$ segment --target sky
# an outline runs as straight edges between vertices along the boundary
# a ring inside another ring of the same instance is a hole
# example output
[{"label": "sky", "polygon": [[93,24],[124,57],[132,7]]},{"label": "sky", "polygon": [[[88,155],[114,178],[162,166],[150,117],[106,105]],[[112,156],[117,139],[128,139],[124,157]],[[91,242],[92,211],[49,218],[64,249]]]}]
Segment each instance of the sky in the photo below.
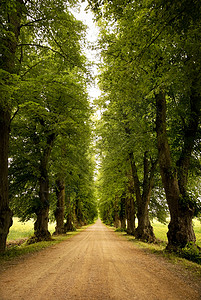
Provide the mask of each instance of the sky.
[{"label": "sky", "polygon": [[[77,19],[82,21],[84,24],[88,26],[86,38],[89,43],[93,45],[96,43],[98,36],[98,32],[99,34],[98,28],[95,24],[94,20],[93,19],[93,13],[89,10],[85,11],[88,4],[86,0],[85,2],[82,2],[80,7],[80,11],[73,11],[73,13]],[[100,96],[100,91],[97,86],[97,82],[95,81],[93,86],[89,87],[88,91],[89,93],[89,97],[93,103],[93,99],[98,98],[96,97]],[[91,61],[98,61],[97,54],[98,53],[94,50],[90,49],[85,49],[87,58]],[[92,71],[93,75],[97,75],[98,73],[96,65],[94,64]]]}]

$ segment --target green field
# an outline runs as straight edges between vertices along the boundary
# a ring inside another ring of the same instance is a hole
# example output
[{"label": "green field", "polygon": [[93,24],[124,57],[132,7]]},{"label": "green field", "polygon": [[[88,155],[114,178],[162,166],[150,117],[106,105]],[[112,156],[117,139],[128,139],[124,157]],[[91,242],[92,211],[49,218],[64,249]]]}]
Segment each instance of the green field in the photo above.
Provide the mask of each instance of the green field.
[{"label": "green field", "polygon": [[[19,221],[19,219],[15,217],[13,219],[13,224],[11,228],[10,229],[8,237],[8,241],[11,240],[15,240],[17,239],[29,237],[33,235],[34,231],[34,222],[31,220],[28,221],[23,223]],[[55,229],[55,223],[49,223],[48,230],[49,228],[50,233],[53,233]]]},{"label": "green field", "polygon": [[[17,217],[16,219],[14,216],[13,221],[13,225],[10,229],[10,231],[8,237],[8,241],[32,236],[34,231],[34,224],[32,220],[29,221],[24,223],[20,222]],[[154,228],[154,232],[156,236],[159,240],[166,241],[167,241],[167,237],[168,225],[165,225],[155,220],[151,223]],[[197,243],[201,248],[201,222],[196,219],[193,221],[194,225],[194,230],[196,235]],[[55,229],[55,223],[49,223],[49,230],[52,234],[53,233]]]},{"label": "green field", "polygon": [[[168,225],[169,224],[165,225],[155,220],[152,223],[153,229],[154,227],[154,232],[157,238],[163,241],[167,241],[167,234],[166,236],[168,229]],[[194,219],[193,223],[194,227],[194,231],[196,236],[196,242],[201,248],[201,222],[199,220],[195,219]]]}]

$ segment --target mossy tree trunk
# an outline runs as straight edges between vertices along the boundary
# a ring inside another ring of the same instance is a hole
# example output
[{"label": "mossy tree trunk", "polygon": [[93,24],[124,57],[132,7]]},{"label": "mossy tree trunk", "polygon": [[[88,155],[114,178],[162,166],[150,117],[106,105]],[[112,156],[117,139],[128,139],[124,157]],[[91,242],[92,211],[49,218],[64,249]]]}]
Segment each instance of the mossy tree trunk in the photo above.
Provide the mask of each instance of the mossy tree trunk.
[{"label": "mossy tree trunk", "polygon": [[171,219],[168,227],[169,229],[167,234],[168,238],[168,244],[167,249],[174,250],[184,247],[187,243],[192,242],[194,243],[196,240],[192,224],[192,218],[193,218],[195,209],[194,204],[190,199],[186,190],[190,159],[196,135],[200,113],[200,100],[197,94],[192,90],[190,102],[191,102],[191,113],[189,121],[185,128],[183,148],[180,158],[177,163],[177,168],[173,167],[173,164],[170,151],[166,129],[166,100],[165,93],[161,91],[155,96],[156,100],[157,117],[156,118],[157,142],[158,146],[160,170],[163,183],[170,212]]},{"label": "mossy tree trunk", "polygon": [[[8,184],[8,162],[9,140],[10,129],[11,115],[11,109],[12,101],[9,97],[9,94],[12,88],[11,84],[8,89],[9,90],[8,94],[4,93],[1,94],[0,105],[0,253],[4,253],[6,246],[6,241],[10,226],[12,225],[12,213],[9,207]],[[15,7],[11,5],[9,12],[5,14],[7,3],[2,3],[2,23],[4,22],[5,27],[5,31],[0,40],[1,48],[0,64],[0,68],[6,72],[1,75],[6,77],[2,78],[5,83],[9,85],[12,80],[12,74],[16,74],[15,65],[15,56],[19,37],[20,33],[20,25],[22,16],[23,0],[15,0]]]},{"label": "mossy tree trunk", "polygon": [[10,117],[10,111],[7,111],[0,108],[0,253],[4,253],[6,246],[6,241],[10,226],[12,225],[12,213],[9,207],[8,188],[8,149],[9,139]]}]

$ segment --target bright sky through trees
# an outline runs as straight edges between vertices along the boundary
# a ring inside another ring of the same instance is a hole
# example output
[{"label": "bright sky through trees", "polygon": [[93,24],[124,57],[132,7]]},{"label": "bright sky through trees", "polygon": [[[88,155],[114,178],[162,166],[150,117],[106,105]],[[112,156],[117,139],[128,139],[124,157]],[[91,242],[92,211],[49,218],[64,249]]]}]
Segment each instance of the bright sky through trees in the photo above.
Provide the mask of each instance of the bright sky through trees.
[{"label": "bright sky through trees", "polygon": [[[93,20],[93,14],[90,10],[86,10],[88,3],[84,2],[80,4],[80,8],[79,11],[73,11],[74,16],[78,19],[82,21],[87,27],[88,25],[86,38],[89,45],[86,49],[86,53],[87,57],[90,61],[94,62],[92,69],[92,71],[93,75],[97,75],[97,70],[98,54],[96,50],[91,48],[96,45],[96,43],[98,36],[98,28]],[[89,95],[92,101],[100,95],[100,90],[98,89],[96,79],[94,83],[89,89]]]}]

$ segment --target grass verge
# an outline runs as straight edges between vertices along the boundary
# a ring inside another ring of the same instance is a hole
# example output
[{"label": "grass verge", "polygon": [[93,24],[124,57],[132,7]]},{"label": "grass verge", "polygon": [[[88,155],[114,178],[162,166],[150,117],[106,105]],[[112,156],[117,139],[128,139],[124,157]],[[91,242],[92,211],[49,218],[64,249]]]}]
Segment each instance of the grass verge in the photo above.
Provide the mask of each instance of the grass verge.
[{"label": "grass verge", "polygon": [[5,253],[1,254],[0,257],[0,264],[5,262],[22,256],[28,254],[32,253],[37,252],[43,249],[59,243],[66,240],[82,231],[88,227],[89,226],[83,226],[83,227],[73,232],[70,232],[66,234],[52,237],[52,240],[50,241],[42,241],[37,243],[31,244],[30,245],[26,242],[18,246],[18,245],[10,247],[6,249]]},{"label": "grass verge", "polygon": [[167,244],[165,241],[161,241],[156,244],[148,243],[143,242],[138,240],[133,236],[131,236],[124,232],[118,232],[118,231],[115,233],[133,243],[137,247],[148,253],[149,253],[162,257],[167,260],[173,264],[177,264],[190,271],[196,276],[200,277],[201,279],[201,266],[197,263],[193,262],[181,257],[175,253],[171,252],[171,253],[165,250]]}]

